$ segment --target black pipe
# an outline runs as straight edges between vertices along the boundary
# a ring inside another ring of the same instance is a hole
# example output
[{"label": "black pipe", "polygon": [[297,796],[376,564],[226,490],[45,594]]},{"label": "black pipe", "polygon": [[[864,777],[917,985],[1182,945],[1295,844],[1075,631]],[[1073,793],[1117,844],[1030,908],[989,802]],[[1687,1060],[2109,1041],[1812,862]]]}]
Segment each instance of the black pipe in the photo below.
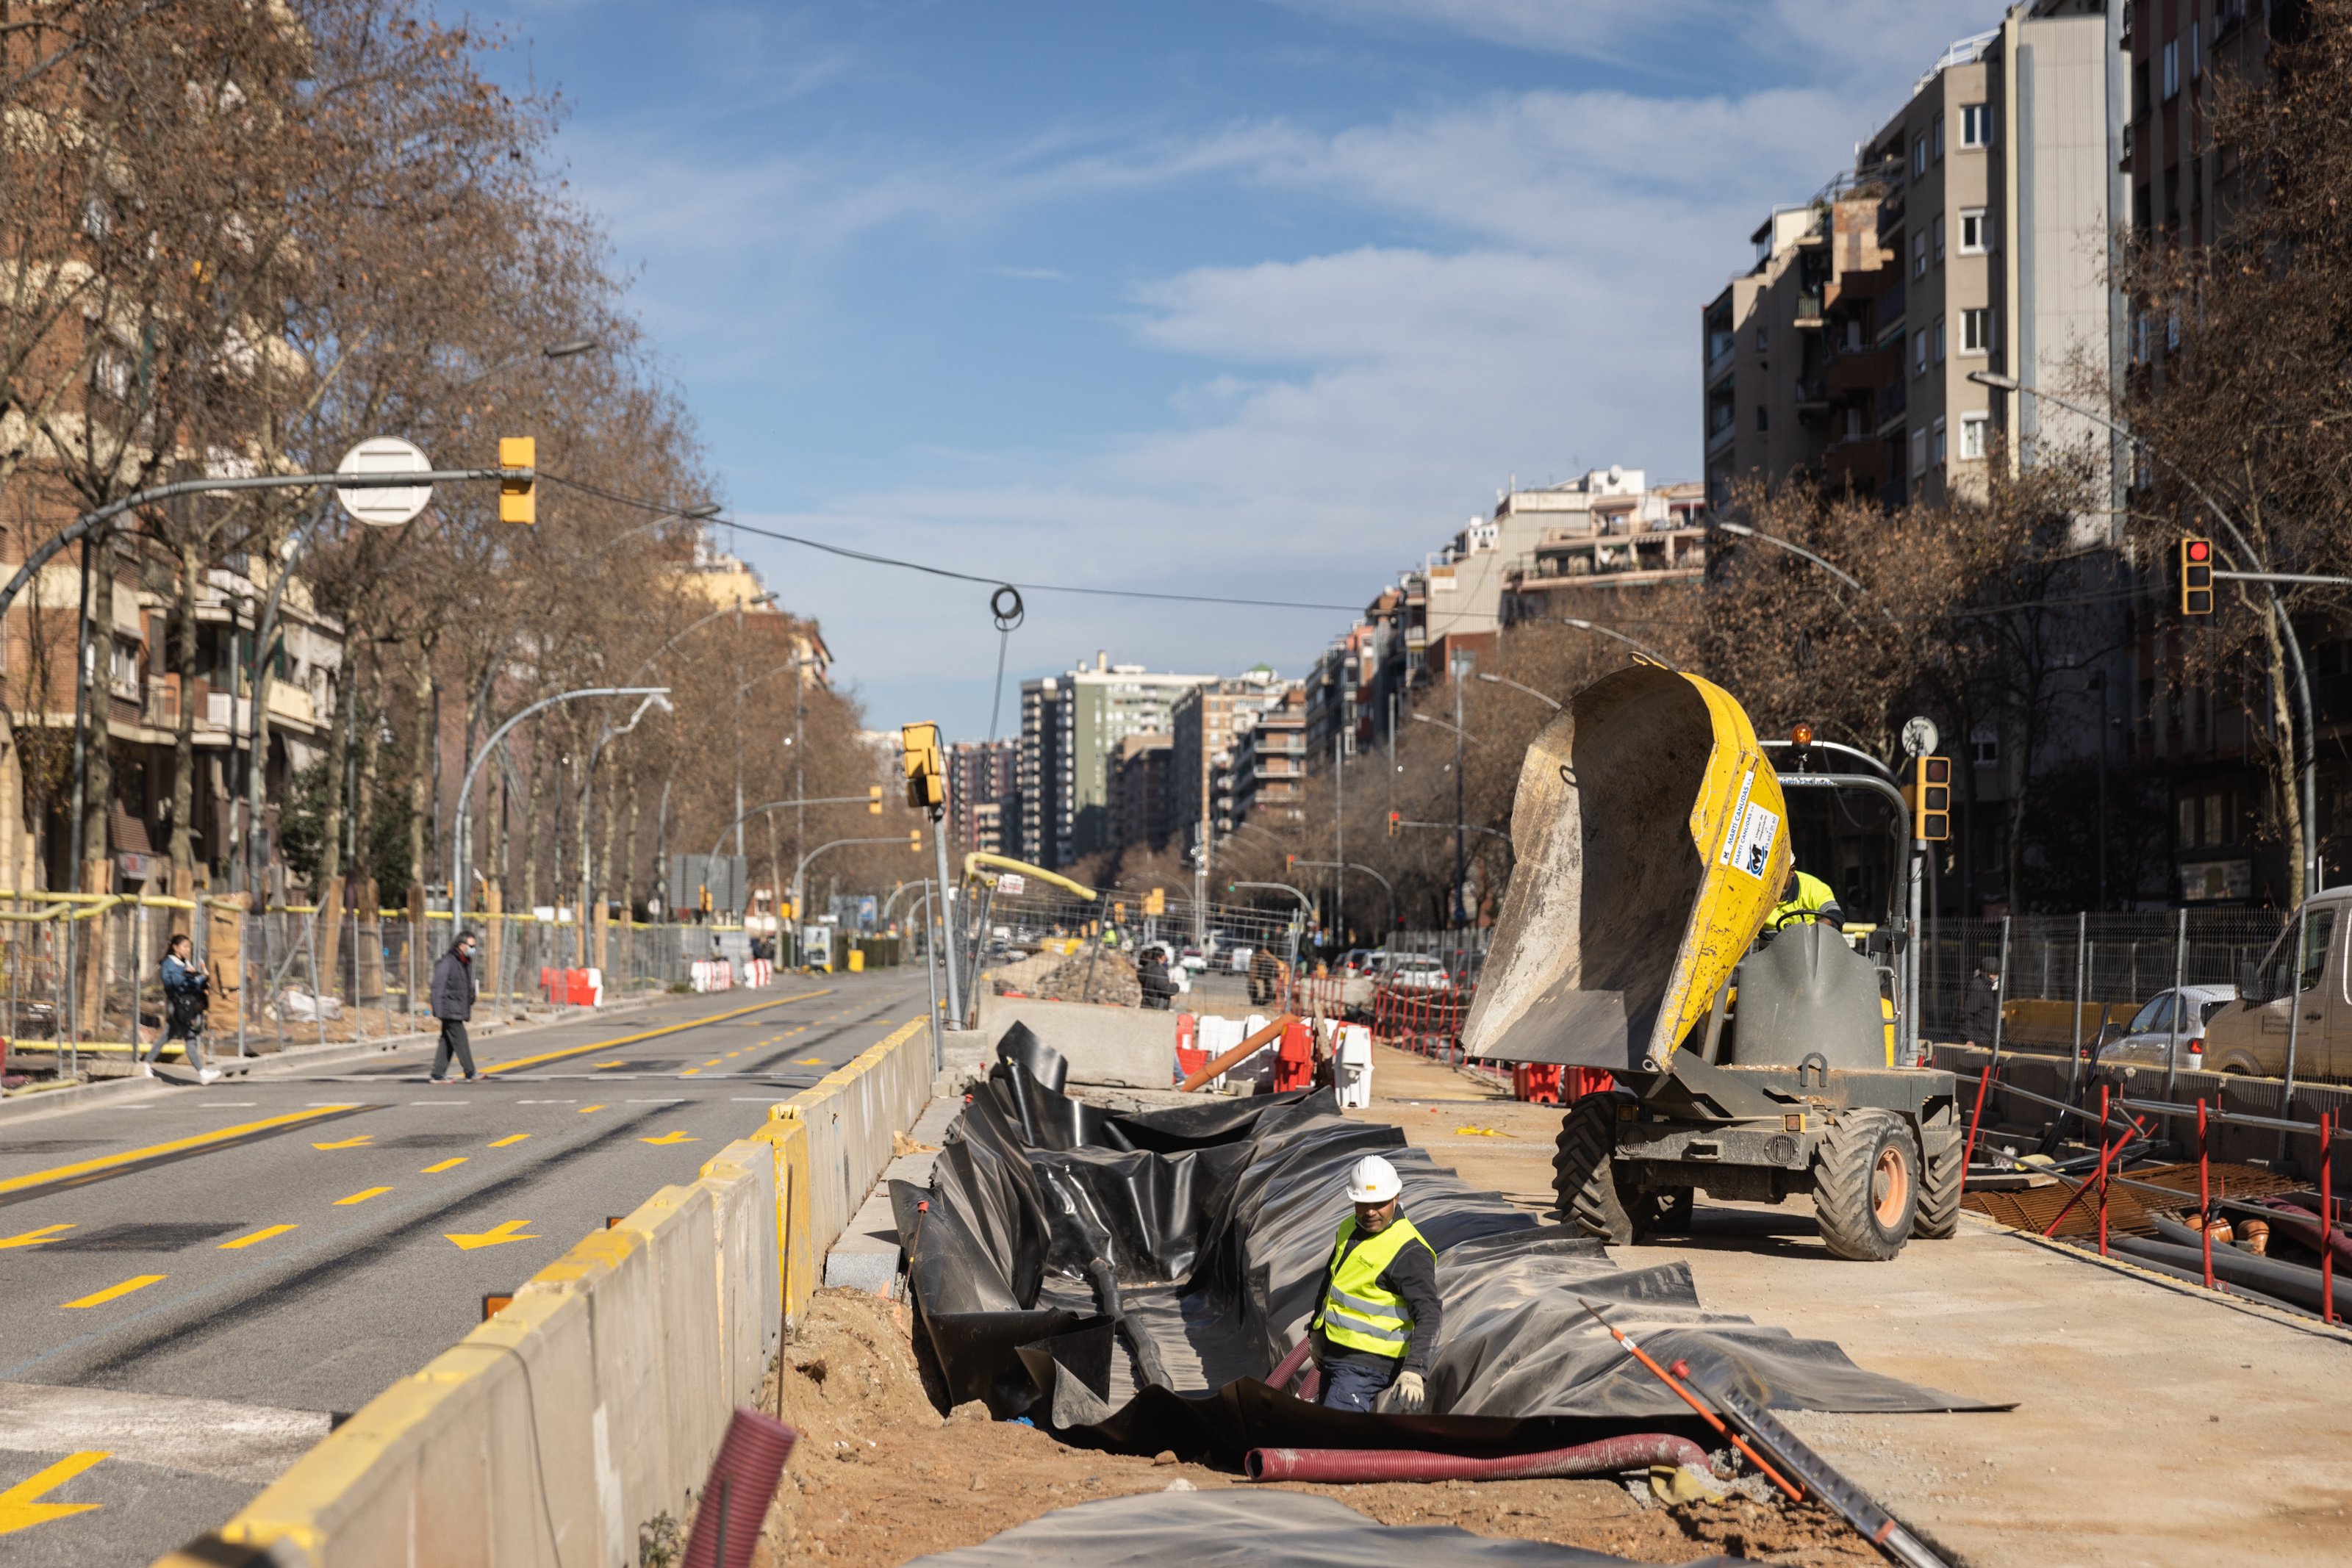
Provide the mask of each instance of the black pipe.
[{"label": "black pipe", "polygon": [[[2251,1253],[2217,1240],[2211,1250],[2214,1277],[2253,1288],[2318,1312],[2321,1307],[2320,1277],[2318,1270]],[[2204,1259],[2203,1239],[2198,1231],[2159,1216],[2155,1218],[2160,1239],[2153,1241],[2124,1237],[2137,1249],[2162,1249],[2144,1255],[2198,1268],[2201,1271]],[[2352,1280],[2335,1283],[2337,1313],[2352,1315]]]}]

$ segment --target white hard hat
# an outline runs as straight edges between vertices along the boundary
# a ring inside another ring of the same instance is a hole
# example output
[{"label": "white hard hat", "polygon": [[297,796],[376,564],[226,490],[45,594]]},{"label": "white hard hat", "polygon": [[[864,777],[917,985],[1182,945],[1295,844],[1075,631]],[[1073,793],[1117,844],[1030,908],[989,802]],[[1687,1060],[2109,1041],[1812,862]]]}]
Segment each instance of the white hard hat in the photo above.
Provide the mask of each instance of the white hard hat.
[{"label": "white hard hat", "polygon": [[1402,1188],[1401,1179],[1391,1164],[1381,1155],[1368,1155],[1359,1160],[1350,1169],[1347,1194],[1351,1202],[1365,1204],[1383,1204],[1398,1197]]}]

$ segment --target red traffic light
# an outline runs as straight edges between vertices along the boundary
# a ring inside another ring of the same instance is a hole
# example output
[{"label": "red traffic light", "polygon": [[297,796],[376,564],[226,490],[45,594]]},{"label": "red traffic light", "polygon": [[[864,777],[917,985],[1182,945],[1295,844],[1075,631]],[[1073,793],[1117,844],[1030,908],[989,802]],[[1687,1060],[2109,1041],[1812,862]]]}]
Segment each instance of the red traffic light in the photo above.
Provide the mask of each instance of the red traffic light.
[{"label": "red traffic light", "polygon": [[2185,541],[2184,551],[2186,559],[2193,563],[2203,563],[2210,560],[2211,548],[2210,541],[2200,538]]}]

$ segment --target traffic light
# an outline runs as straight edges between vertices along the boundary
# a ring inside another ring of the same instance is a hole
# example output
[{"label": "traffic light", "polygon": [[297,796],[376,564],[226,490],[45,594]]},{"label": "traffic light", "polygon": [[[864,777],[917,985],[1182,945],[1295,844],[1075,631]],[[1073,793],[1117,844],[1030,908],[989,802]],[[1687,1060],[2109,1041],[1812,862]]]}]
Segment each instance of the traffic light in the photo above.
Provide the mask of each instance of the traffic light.
[{"label": "traffic light", "polygon": [[2180,610],[2183,615],[2210,615],[2213,610],[2212,574],[2213,548],[2208,538],[2186,536],[2179,544]]},{"label": "traffic light", "polygon": [[1165,889],[1154,887],[1147,892],[1143,905],[1143,911],[1147,915],[1157,916],[1165,915]]},{"label": "traffic light", "polygon": [[869,814],[880,815],[883,811],[883,787],[877,784],[869,787],[869,802],[868,807]]},{"label": "traffic light", "polygon": [[942,809],[946,802],[945,777],[937,724],[917,723],[902,727],[907,803],[919,809]]},{"label": "traffic light", "polygon": [[1295,868],[1297,862],[1298,857],[1296,853],[1286,853],[1286,870]]},{"label": "traffic light", "polygon": [[919,855],[922,848],[920,830],[910,830],[910,851]]},{"label": "traffic light", "polygon": [[1394,838],[1400,835],[1402,818],[1401,811],[1391,810],[1387,815],[1387,831],[1389,837]]},{"label": "traffic light", "polygon": [[499,444],[499,466],[506,471],[501,476],[499,489],[499,521],[534,526],[536,519],[534,486],[535,443],[534,437],[501,437]]},{"label": "traffic light", "polygon": [[1919,841],[1938,841],[1948,840],[1951,802],[1952,765],[1949,758],[1930,755],[1914,758],[1912,782],[1905,792],[1913,816],[1913,836]]},{"label": "traffic light", "polygon": [[1127,918],[1126,908],[1123,902],[1114,902],[1113,908],[1113,916],[1116,923],[1124,924]]}]

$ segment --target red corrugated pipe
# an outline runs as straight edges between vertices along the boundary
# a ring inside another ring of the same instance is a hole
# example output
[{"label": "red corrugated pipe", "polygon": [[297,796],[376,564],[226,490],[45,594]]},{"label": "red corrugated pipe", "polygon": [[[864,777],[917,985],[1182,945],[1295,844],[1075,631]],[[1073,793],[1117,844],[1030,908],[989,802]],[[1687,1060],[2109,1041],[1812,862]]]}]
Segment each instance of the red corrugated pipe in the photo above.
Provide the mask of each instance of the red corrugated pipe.
[{"label": "red corrugated pipe", "polygon": [[683,1568],[748,1568],[770,1503],[798,1435],[794,1429],[761,1411],[737,1408],[703,1489],[693,1530],[683,1555]]},{"label": "red corrugated pipe", "polygon": [[1488,1480],[1570,1478],[1615,1474],[1664,1464],[1707,1470],[1707,1457],[1697,1444],[1685,1437],[1663,1434],[1634,1434],[1553,1450],[1488,1458],[1405,1449],[1255,1448],[1245,1453],[1244,1469],[1252,1480],[1289,1480],[1341,1484],[1388,1481]]}]

